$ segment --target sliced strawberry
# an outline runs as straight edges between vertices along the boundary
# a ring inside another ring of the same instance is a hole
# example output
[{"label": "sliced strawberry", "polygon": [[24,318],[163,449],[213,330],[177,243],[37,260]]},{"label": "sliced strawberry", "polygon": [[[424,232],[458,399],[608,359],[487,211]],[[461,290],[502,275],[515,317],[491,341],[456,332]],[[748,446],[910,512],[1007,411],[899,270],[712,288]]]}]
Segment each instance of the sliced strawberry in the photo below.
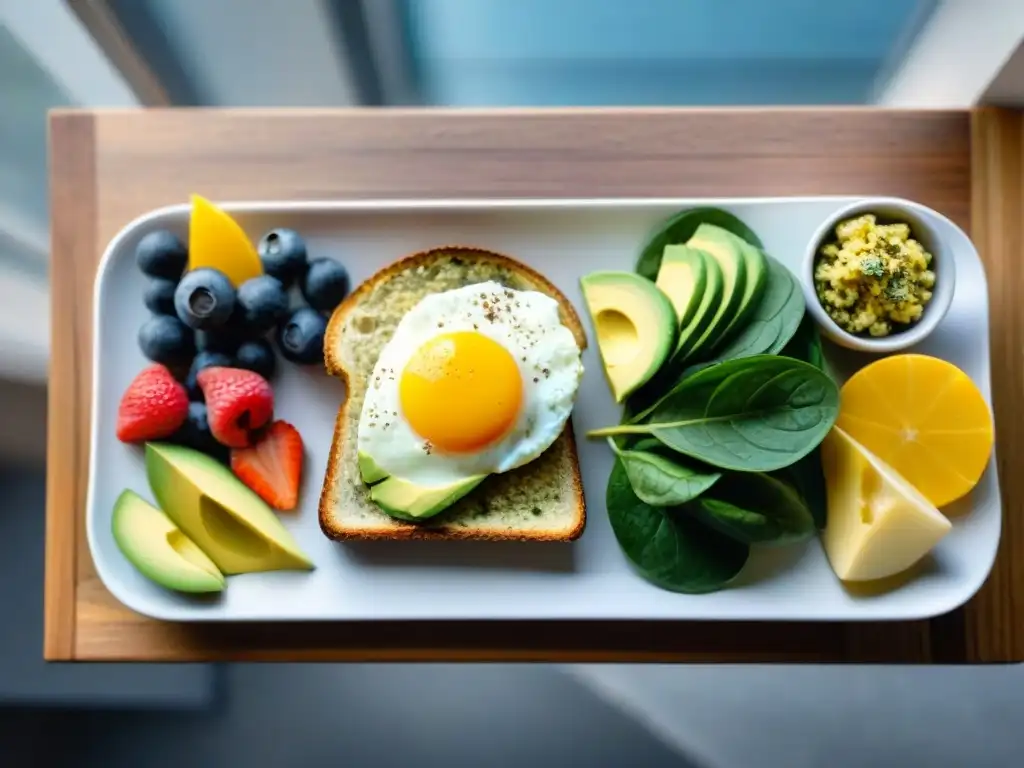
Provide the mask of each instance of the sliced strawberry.
[{"label": "sliced strawberry", "polygon": [[119,405],[116,435],[121,442],[132,443],[163,439],[172,435],[184,422],[188,413],[189,402],[187,392],[164,365],[154,364],[142,370],[129,385],[123,394]]},{"label": "sliced strawberry", "polygon": [[293,510],[297,505],[303,458],[303,446],[301,436],[294,426],[284,421],[279,420],[272,423],[255,445],[245,448],[236,448],[231,451],[231,468],[239,479],[272,507],[279,510]]},{"label": "sliced strawberry", "polygon": [[225,367],[210,367],[199,372],[197,376],[198,383],[204,393],[210,430],[216,440],[222,444],[234,448],[244,448],[252,443],[251,433],[269,422],[273,414],[273,392],[269,383],[259,374],[244,369]]}]

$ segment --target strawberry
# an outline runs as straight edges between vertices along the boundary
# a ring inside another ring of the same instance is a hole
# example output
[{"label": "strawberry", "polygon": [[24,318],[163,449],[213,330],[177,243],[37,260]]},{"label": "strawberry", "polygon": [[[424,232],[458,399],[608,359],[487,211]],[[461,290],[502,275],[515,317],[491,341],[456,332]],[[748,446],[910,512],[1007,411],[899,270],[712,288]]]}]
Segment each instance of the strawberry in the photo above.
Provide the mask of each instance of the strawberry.
[{"label": "strawberry", "polygon": [[212,434],[219,443],[234,448],[242,448],[251,444],[251,432],[260,428],[269,422],[273,414],[273,392],[269,383],[259,374],[243,369],[217,366],[204,369],[197,374],[197,381],[204,394],[207,408],[208,423]]},{"label": "strawberry", "polygon": [[187,416],[189,404],[187,392],[163,364],[153,364],[142,370],[133,380],[123,394],[119,406],[116,433],[117,438],[122,442],[131,443],[162,439],[171,436],[184,422]]},{"label": "strawberry", "polygon": [[273,422],[253,447],[232,449],[231,454],[231,468],[239,479],[272,507],[279,510],[293,510],[297,504],[303,457],[303,446],[300,434],[293,425],[281,420]]}]

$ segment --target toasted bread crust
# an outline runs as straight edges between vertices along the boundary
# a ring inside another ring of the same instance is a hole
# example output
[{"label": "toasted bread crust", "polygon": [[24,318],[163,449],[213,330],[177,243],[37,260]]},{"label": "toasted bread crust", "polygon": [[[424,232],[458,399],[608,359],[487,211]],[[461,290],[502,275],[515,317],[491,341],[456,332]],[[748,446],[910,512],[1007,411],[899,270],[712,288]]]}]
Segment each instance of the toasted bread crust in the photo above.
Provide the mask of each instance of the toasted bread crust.
[{"label": "toasted bread crust", "polygon": [[570,422],[557,440],[565,440],[574,466],[573,479],[573,491],[578,508],[578,521],[570,531],[538,531],[501,533],[490,531],[455,528],[443,528],[419,526],[396,519],[390,523],[374,527],[346,528],[336,524],[330,510],[329,488],[340,481],[341,438],[345,430],[345,415],[343,406],[339,411],[325,478],[324,491],[320,498],[319,517],[321,529],[327,537],[337,541],[354,540],[439,540],[544,541],[573,541],[582,534],[586,523],[586,508],[573,431]]},{"label": "toasted bread crust", "polygon": [[333,513],[332,489],[343,480],[344,438],[348,429],[347,395],[350,376],[342,360],[335,354],[347,318],[378,285],[398,274],[436,259],[455,256],[469,260],[488,262],[518,274],[540,291],[558,300],[561,321],[573,334],[580,349],[586,349],[586,334],[578,314],[569,300],[541,274],[510,257],[480,248],[464,246],[441,246],[407,256],[385,267],[360,284],[333,312],[325,333],[325,368],[330,375],[342,380],[346,388],[346,399],[339,408],[319,505],[319,522],[324,535],[334,540],[415,540],[572,541],[582,535],[586,522],[586,507],[572,422],[568,421],[560,435],[548,450],[553,450],[562,442],[571,463],[571,484],[577,511],[577,522],[571,530],[512,530],[504,532],[466,528],[423,526],[390,517],[378,526],[347,527],[340,524]]}]

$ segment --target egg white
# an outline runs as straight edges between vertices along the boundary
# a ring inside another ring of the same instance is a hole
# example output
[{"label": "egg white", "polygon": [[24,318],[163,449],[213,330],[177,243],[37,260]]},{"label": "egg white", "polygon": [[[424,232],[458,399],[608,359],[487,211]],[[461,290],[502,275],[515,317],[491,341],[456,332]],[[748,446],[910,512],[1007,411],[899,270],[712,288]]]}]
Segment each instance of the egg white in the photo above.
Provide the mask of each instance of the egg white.
[{"label": "egg white", "polygon": [[[382,350],[369,381],[357,430],[357,447],[387,473],[422,486],[446,485],[471,476],[506,472],[537,458],[556,440],[570,416],[583,371],[580,350],[571,331],[560,322],[558,302],[546,295],[535,291],[514,291],[494,282],[485,282],[426,296],[403,317],[390,340]],[[438,335],[460,331],[476,331],[503,345],[516,360],[523,383],[523,399],[515,426],[499,441],[473,454],[445,454],[427,445],[425,439],[414,432],[402,414],[399,392],[402,371],[421,345]]]}]

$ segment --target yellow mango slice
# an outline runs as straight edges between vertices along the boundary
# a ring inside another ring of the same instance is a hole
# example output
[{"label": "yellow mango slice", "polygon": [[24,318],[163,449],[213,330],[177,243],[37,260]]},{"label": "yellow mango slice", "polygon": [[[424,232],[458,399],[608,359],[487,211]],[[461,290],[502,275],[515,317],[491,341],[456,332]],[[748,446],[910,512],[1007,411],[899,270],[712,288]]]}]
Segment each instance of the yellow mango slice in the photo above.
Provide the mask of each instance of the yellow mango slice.
[{"label": "yellow mango slice", "polygon": [[881,359],[856,372],[841,389],[841,408],[836,424],[854,440],[891,467],[937,507],[946,505],[965,495],[977,484],[989,461],[994,441],[992,414],[979,389],[964,372],[947,361],[919,354],[902,354]]},{"label": "yellow mango slice", "polygon": [[189,269],[206,268],[219,269],[237,287],[247,280],[263,274],[262,264],[254,246],[238,223],[228,214],[206,199],[198,195],[191,195],[192,206],[189,233]]}]

